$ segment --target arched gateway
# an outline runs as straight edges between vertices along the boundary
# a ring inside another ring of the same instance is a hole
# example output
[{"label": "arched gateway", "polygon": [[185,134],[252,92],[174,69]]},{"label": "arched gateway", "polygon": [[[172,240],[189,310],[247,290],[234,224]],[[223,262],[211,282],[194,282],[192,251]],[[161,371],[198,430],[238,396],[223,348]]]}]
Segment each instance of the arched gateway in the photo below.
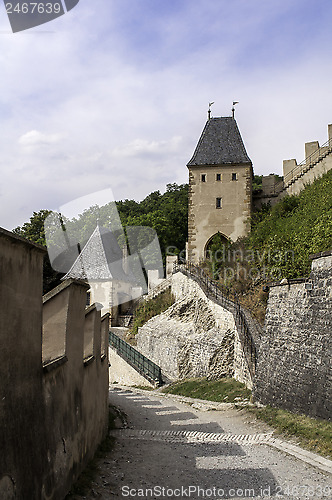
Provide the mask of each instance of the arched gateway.
[{"label": "arched gateway", "polygon": [[210,259],[211,260],[213,256],[216,257],[215,255],[211,255],[216,252],[220,253],[220,251],[224,246],[226,248],[228,244],[229,244],[231,240],[224,235],[218,231],[218,232],[211,236],[206,243],[204,249],[204,255],[206,259]]},{"label": "arched gateway", "polygon": [[189,204],[188,237],[188,259],[197,264],[206,257],[207,246],[212,237],[219,232],[228,240],[235,241],[240,237],[247,235],[249,231],[249,219],[251,215],[252,203],[252,181],[253,171],[251,161],[247,154],[236,122],[233,117],[209,118],[204,128],[193,155],[187,166],[189,170]]}]

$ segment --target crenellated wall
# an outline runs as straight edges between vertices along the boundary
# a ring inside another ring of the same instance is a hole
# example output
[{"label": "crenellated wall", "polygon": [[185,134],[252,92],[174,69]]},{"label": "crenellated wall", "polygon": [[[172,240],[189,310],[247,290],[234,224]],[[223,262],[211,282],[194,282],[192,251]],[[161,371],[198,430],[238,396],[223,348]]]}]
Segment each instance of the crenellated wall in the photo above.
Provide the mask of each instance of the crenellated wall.
[{"label": "crenellated wall", "polygon": [[263,204],[269,204],[273,206],[281,200],[285,195],[297,195],[309,184],[329,171],[332,167],[332,124],[328,124],[328,141],[320,147],[318,140],[305,143],[305,160],[298,164],[296,159],[283,160],[283,178],[280,182],[274,174],[262,177],[262,188],[253,193],[253,205],[255,210],[260,210]]},{"label": "crenellated wall", "polygon": [[108,412],[108,338],[108,315],[100,319],[100,313],[93,306],[87,313],[85,309],[87,285],[82,282],[68,280],[42,298],[42,269],[45,250],[4,230],[0,230],[0,295],[2,307],[0,314],[0,337],[1,341],[0,360],[0,498],[63,499],[74,481],[92,456],[107,430]]},{"label": "crenellated wall", "polygon": [[284,160],[283,165],[283,173],[284,189],[288,195],[298,194],[304,189],[306,185],[311,184],[315,179],[320,177],[330,170],[332,167],[332,123],[328,127],[328,141],[322,146],[320,146],[318,141],[309,142],[305,144],[305,160],[298,165],[296,159]]}]

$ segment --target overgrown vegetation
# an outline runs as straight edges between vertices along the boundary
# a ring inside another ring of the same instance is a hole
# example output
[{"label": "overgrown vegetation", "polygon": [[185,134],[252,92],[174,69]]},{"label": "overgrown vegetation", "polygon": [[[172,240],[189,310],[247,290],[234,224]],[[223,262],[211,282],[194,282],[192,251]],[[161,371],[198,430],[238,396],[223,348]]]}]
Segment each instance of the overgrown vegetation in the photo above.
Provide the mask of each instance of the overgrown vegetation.
[{"label": "overgrown vegetation", "polygon": [[207,378],[194,378],[192,379],[187,379],[183,381],[175,382],[163,390],[164,393],[175,394],[200,399],[211,401],[233,403],[242,400],[249,400],[251,393],[251,391],[245,387],[245,385],[231,378],[225,378],[218,380],[207,380]]},{"label": "overgrown vegetation", "polygon": [[254,252],[254,263],[262,275],[265,271],[269,278],[293,278],[307,276],[310,272],[310,255],[332,248],[332,169],[325,175],[308,186],[298,196],[287,196],[273,208],[255,214],[252,220],[252,230],[247,243],[247,248]]},{"label": "overgrown vegetation", "polygon": [[332,457],[332,422],[308,417],[304,415],[299,415],[283,410],[268,406],[263,408],[249,407],[250,411],[254,413],[257,417],[270,425],[280,433],[286,436],[291,436],[296,437],[301,446],[315,452],[330,458]]},{"label": "overgrown vegetation", "polygon": [[125,339],[133,344],[134,337],[138,332],[138,328],[140,327],[150,319],[153,317],[158,315],[167,310],[175,301],[170,289],[167,289],[158,296],[152,300],[142,302],[136,310],[134,316],[133,325],[130,331],[129,336]]}]

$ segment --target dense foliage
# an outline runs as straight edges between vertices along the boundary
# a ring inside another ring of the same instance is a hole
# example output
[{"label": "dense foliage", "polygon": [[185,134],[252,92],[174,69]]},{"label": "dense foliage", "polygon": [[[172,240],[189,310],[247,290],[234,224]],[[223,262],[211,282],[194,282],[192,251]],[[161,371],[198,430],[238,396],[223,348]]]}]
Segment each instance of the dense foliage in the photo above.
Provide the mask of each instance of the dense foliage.
[{"label": "dense foliage", "polygon": [[264,266],[269,269],[277,268],[280,272],[278,277],[294,278],[309,275],[311,262],[309,256],[312,254],[331,249],[332,245],[332,170],[310,185],[297,196],[287,196],[273,208],[264,210],[253,217],[251,234],[247,242],[248,248],[255,251],[255,263],[261,270]]},{"label": "dense foliage", "polygon": [[120,201],[116,203],[123,227],[130,226],[146,226],[154,228],[157,233],[162,253],[165,258],[165,254],[178,254],[185,249],[185,245],[187,240],[188,226],[188,184],[178,185],[175,183],[166,185],[166,191],[163,195],[158,191],[153,192],[146,197],[142,202],[136,202],[133,200]]}]

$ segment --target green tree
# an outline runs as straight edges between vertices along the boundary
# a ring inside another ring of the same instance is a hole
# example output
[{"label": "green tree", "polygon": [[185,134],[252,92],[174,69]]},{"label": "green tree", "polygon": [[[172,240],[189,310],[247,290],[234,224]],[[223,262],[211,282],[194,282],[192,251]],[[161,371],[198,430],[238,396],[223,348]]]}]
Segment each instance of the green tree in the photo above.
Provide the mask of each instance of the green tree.
[{"label": "green tree", "polygon": [[[38,212],[33,212],[29,222],[24,223],[24,224],[13,229],[13,233],[14,233],[32,242],[46,247],[46,242],[44,226],[45,219],[52,213],[48,210],[41,210]],[[59,273],[52,268],[48,254],[46,254],[44,258],[43,269],[43,293],[46,293],[59,284],[60,284],[63,274]]]}]

